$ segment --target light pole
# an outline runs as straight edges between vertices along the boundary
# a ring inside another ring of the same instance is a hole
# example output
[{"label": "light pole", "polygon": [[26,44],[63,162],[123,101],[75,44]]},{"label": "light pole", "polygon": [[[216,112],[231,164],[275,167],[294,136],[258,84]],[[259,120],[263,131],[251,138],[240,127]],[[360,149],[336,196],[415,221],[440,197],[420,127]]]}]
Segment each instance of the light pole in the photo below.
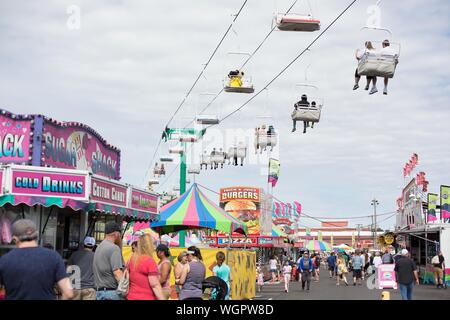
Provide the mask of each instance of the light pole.
[{"label": "light pole", "polygon": [[361,246],[360,237],[360,233],[362,224],[357,224],[358,234],[358,247],[363,247]]},{"label": "light pole", "polygon": [[373,235],[374,239],[374,248],[377,249],[377,230],[376,213],[376,207],[379,203],[377,199],[375,197],[371,202],[372,207],[373,205],[374,211],[373,219],[374,225],[374,231]]}]

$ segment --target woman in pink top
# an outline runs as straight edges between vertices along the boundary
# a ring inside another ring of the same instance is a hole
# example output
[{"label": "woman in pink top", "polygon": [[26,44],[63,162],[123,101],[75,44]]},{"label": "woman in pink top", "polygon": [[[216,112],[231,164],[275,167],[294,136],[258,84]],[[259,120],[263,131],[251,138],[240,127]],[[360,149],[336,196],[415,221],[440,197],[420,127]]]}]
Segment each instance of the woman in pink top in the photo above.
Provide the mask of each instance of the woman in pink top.
[{"label": "woman in pink top", "polygon": [[156,250],[158,257],[160,261],[158,265],[159,273],[159,277],[160,283],[162,287],[163,294],[166,300],[170,298],[171,291],[170,284],[170,277],[172,266],[170,260],[169,261],[170,253],[169,248],[163,244],[159,244]]},{"label": "woman in pink top", "polygon": [[129,300],[164,300],[164,297],[159,279],[159,273],[157,265],[152,256],[154,251],[153,241],[150,234],[145,234],[140,236],[137,245],[137,247],[131,258],[127,267],[129,274],[129,288],[127,298]]}]

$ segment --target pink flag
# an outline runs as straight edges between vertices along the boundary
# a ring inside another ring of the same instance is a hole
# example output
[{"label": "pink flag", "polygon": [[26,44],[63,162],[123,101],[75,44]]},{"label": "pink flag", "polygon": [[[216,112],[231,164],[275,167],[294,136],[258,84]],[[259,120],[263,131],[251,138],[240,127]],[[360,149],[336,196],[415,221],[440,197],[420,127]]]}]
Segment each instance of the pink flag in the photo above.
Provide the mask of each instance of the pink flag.
[{"label": "pink flag", "polygon": [[295,209],[299,216],[301,213],[302,207],[300,203],[296,201],[294,201]]}]

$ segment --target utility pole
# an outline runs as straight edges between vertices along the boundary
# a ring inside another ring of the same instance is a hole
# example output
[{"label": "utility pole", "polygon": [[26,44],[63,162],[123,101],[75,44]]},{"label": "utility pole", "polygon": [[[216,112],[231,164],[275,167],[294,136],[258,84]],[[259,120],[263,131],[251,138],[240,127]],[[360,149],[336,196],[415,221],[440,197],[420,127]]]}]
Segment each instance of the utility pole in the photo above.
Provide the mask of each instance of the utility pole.
[{"label": "utility pole", "polygon": [[374,241],[374,248],[377,249],[377,230],[376,213],[376,207],[379,203],[377,199],[375,197],[371,202],[371,204],[374,208],[373,222],[374,224],[374,235],[373,233]]},{"label": "utility pole", "polygon": [[358,234],[358,246],[359,246],[363,247],[361,246],[360,237],[360,233],[362,224],[357,224]]}]

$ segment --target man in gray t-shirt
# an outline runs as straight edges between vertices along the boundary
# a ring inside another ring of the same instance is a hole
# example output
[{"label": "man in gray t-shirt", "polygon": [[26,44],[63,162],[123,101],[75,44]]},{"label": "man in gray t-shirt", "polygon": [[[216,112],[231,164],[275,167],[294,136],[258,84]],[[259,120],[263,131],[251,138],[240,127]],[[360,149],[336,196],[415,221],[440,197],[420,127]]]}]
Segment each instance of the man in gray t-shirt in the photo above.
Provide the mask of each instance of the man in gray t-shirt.
[{"label": "man in gray t-shirt", "polygon": [[76,266],[79,268],[80,276],[80,287],[76,287],[74,291],[74,300],[96,300],[96,288],[94,280],[93,266],[94,254],[93,249],[96,242],[94,238],[87,236],[84,241],[84,248],[77,251],[72,254],[69,260],[68,265],[72,266],[72,267]]},{"label": "man in gray t-shirt", "polygon": [[121,230],[120,225],[114,222],[108,222],[105,227],[105,231],[106,237],[100,244],[95,251],[93,267],[95,284],[97,289],[97,300],[118,300],[122,299],[116,292],[119,280],[121,279],[123,271],[122,270],[124,266],[123,259],[120,247],[116,244],[121,242]]}]

